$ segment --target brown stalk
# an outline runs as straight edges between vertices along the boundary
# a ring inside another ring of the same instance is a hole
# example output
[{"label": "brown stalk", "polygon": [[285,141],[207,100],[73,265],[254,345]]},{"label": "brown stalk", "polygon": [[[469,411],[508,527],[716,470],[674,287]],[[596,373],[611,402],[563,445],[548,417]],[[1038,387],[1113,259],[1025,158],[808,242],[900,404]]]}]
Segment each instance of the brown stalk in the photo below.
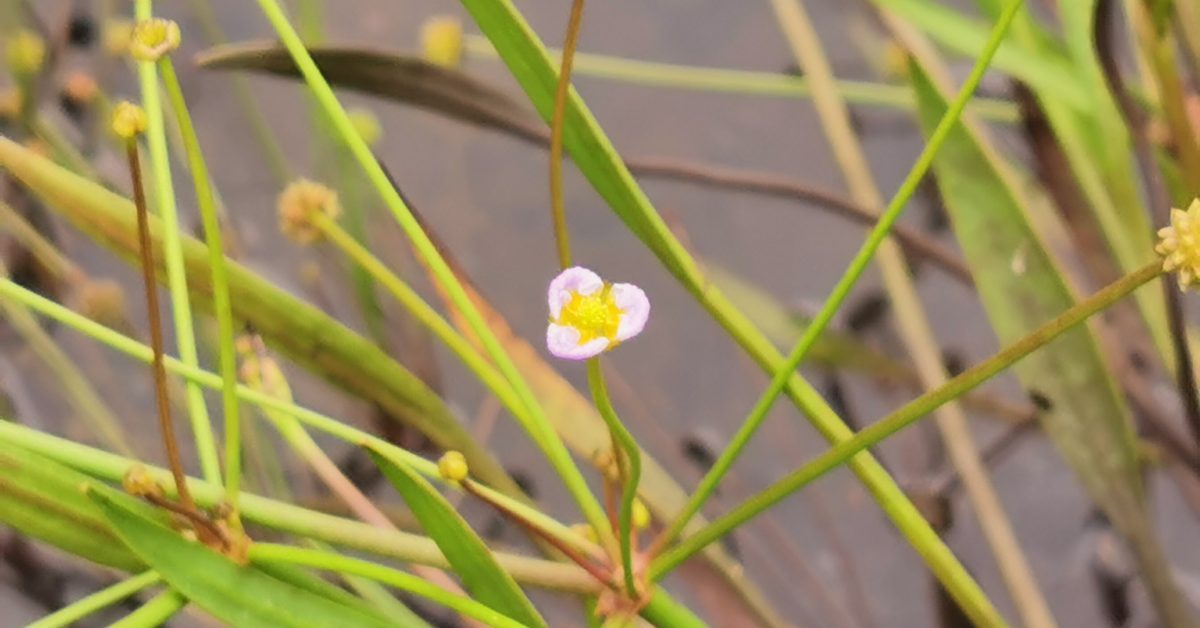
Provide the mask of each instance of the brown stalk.
[{"label": "brown stalk", "polygon": [[581,27],[584,0],[573,0],[562,51],[560,71],[556,88],[549,149],[549,189],[557,254],[560,266],[565,269],[571,266],[571,257],[563,197],[562,166],[564,125],[567,99],[570,87],[570,78],[575,51]]},{"label": "brown stalk", "polygon": [[582,568],[603,585],[614,590],[620,589],[603,568],[554,535],[544,530],[504,504],[492,499],[486,494],[478,489],[472,480],[465,478],[460,483],[463,489],[467,492],[496,509],[502,514],[522,527],[533,536],[542,540],[553,547]]},{"label": "brown stalk", "polygon": [[169,403],[164,356],[162,324],[155,278],[154,264],[147,206],[136,139],[130,138],[125,145],[129,164],[136,210],[142,273],[148,312],[153,360],[152,365],[160,429],[166,454],[177,492],[184,510],[194,513],[196,509],[188,488],[179,451]]}]

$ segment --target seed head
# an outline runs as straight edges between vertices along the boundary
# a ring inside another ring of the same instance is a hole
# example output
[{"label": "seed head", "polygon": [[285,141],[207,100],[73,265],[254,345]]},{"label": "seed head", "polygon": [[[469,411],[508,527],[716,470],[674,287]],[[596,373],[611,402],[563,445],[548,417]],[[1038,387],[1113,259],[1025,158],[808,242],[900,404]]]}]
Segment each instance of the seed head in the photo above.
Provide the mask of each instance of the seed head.
[{"label": "seed head", "polygon": [[312,221],[313,213],[320,213],[334,220],[340,215],[341,209],[336,192],[324,185],[305,179],[298,179],[287,186],[281,194],[278,201],[280,228],[285,235],[300,244],[310,244],[320,239],[322,234]]},{"label": "seed head", "polygon": [[468,463],[465,457],[461,452],[454,450],[449,450],[438,460],[438,469],[440,476],[444,479],[455,482],[460,482],[468,477],[469,471]]},{"label": "seed head", "polygon": [[6,56],[8,67],[13,74],[19,77],[29,77],[39,72],[42,68],[45,60],[46,49],[45,43],[41,37],[32,31],[26,30],[21,30],[11,37],[6,49]]},{"label": "seed head", "polygon": [[1180,289],[1184,290],[1200,282],[1200,199],[1195,199],[1187,210],[1171,209],[1170,225],[1158,231],[1159,240],[1155,249],[1163,258],[1163,269],[1167,272],[1177,271],[1177,278]]},{"label": "seed head", "polygon": [[133,27],[128,46],[129,53],[137,61],[156,61],[165,54],[169,54],[179,46],[181,36],[178,24],[173,21],[160,18],[153,18],[137,22]]},{"label": "seed head", "polygon": [[140,106],[128,101],[123,101],[114,106],[111,125],[113,131],[120,139],[129,140],[144,132],[147,125],[146,113]]},{"label": "seed head", "polygon": [[447,15],[437,15],[426,20],[421,26],[420,37],[422,55],[425,60],[437,65],[454,69],[460,65],[463,54],[463,31],[461,22],[455,17]]}]

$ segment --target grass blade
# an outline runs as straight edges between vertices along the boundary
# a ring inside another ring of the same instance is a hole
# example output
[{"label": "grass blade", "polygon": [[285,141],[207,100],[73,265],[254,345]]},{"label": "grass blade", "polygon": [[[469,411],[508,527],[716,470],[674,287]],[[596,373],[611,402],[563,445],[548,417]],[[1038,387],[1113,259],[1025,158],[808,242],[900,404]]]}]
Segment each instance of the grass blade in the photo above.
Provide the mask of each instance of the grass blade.
[{"label": "grass blade", "polygon": [[511,576],[498,565],[484,541],[476,534],[448,501],[426,480],[414,471],[403,461],[394,459],[381,450],[367,448],[372,459],[400,494],[427,533],[438,545],[473,597],[493,609],[530,626],[546,626],[545,622]]},{"label": "grass blade", "polygon": [[378,615],[316,595],[255,568],[242,566],[200,544],[184,539],[180,534],[145,516],[141,504],[106,487],[91,486],[88,494],[104,514],[119,536],[137,555],[157,570],[171,587],[221,620],[237,626],[288,626],[337,625],[386,626],[391,625]]}]

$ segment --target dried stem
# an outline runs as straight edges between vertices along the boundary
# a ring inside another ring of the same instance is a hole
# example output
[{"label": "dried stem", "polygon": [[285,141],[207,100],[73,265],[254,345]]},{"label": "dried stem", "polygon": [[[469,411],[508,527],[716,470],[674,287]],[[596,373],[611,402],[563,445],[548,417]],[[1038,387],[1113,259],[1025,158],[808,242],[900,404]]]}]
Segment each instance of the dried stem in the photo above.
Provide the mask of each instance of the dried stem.
[{"label": "dried stem", "polygon": [[151,346],[153,353],[152,367],[161,435],[168,462],[180,500],[186,510],[195,512],[195,506],[188,488],[180,455],[169,403],[164,355],[162,324],[155,277],[154,264],[147,206],[141,173],[137,142],[132,138],[126,141],[126,148],[136,209],[142,273],[150,326]]}]

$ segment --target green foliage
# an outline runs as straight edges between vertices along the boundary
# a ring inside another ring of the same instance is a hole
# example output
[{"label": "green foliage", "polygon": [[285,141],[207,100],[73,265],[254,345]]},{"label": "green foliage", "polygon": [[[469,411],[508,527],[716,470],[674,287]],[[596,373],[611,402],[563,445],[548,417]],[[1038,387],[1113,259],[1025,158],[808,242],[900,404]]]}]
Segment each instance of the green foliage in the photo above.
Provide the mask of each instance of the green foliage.
[{"label": "green foliage", "polygon": [[382,617],[357,606],[339,602],[322,595],[311,595],[312,589],[298,587],[252,566],[242,566],[197,542],[184,539],[179,533],[145,516],[133,499],[95,485],[88,492],[121,539],[144,561],[158,571],[169,585],[192,602],[231,625],[261,627],[328,625],[390,626]]},{"label": "green foliage", "polygon": [[412,510],[421,526],[438,545],[449,561],[455,572],[462,578],[465,588],[478,600],[496,610],[529,626],[546,626],[545,622],[509,574],[498,565],[487,546],[447,501],[429,482],[409,468],[405,462],[389,457],[385,451],[370,449],[369,453],[374,461]]}]

